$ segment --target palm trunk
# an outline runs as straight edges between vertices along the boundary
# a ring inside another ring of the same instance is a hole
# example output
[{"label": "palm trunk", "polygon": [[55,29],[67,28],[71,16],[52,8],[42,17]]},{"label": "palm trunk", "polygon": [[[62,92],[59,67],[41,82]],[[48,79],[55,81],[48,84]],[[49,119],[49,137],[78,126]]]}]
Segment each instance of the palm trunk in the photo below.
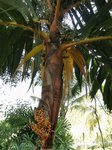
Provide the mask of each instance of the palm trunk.
[{"label": "palm trunk", "polygon": [[[57,45],[54,45],[53,43],[48,47],[50,48],[46,56],[45,61],[45,67],[43,83],[42,88],[42,101],[44,101],[47,106],[47,111],[50,117],[51,125],[51,132],[49,137],[44,144],[41,149],[42,150],[51,150],[53,146],[54,142],[55,134],[55,129],[57,124],[58,116],[60,105],[61,100],[62,96],[62,75],[63,67],[62,54],[57,47]],[[44,109],[46,109],[45,107]]]},{"label": "palm trunk", "polygon": [[44,68],[44,72],[42,88],[42,105],[40,101],[40,106],[44,111],[46,113],[46,117],[50,119],[51,126],[51,130],[49,135],[47,139],[42,143],[41,150],[52,150],[54,144],[55,136],[55,131],[58,119],[58,115],[61,101],[62,97],[62,91],[63,83],[62,79],[63,67],[63,52],[59,50],[60,40],[60,34],[58,29],[60,20],[61,18],[60,13],[59,9],[60,11],[61,0],[57,1],[57,4],[53,20],[51,20],[52,24],[51,22],[49,37],[48,39],[45,39],[45,53]]}]

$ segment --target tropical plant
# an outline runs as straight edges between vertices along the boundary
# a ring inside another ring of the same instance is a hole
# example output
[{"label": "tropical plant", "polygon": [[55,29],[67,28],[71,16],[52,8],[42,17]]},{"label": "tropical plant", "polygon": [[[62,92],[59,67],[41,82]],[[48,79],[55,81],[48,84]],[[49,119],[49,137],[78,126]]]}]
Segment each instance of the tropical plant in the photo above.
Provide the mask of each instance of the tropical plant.
[{"label": "tropical plant", "polygon": [[[91,95],[93,98],[99,88],[102,93],[104,102],[111,111],[112,107],[112,103],[111,99],[112,95],[112,53],[111,49],[112,45],[112,9],[111,11],[112,1],[110,0],[82,0],[78,1],[74,0],[48,0],[44,1],[36,0],[0,0],[0,69],[0,73],[3,74],[8,72],[12,78],[18,73],[17,71],[23,65],[22,75],[22,79],[31,75],[31,85],[35,80],[37,76],[37,72],[41,72],[42,86],[42,97],[38,108],[34,112],[35,123],[32,124],[32,129],[38,134],[39,134],[42,140],[42,149],[47,149],[53,147],[54,136],[55,130],[57,123],[61,100],[63,95],[67,94],[69,97],[69,92],[70,82],[72,78],[72,73],[75,73],[80,89],[82,84],[82,73],[87,80],[87,81],[91,83]],[[68,24],[69,21],[66,19],[70,19],[70,23]],[[38,126],[42,128],[40,130]]]},{"label": "tropical plant", "polygon": [[[17,107],[18,108],[13,107],[8,111],[6,112],[6,116],[5,120],[1,121],[0,124],[0,149],[5,150],[22,150],[20,149],[29,150],[39,150],[40,148],[40,138],[31,130],[30,125],[30,124],[33,119],[33,110],[25,104],[23,106],[23,104]],[[54,147],[54,149],[58,150],[56,149],[63,150],[61,149],[69,150],[73,150],[73,141],[72,137],[69,132],[70,126],[69,122],[65,119],[59,118],[59,121],[56,130],[56,141]]]},{"label": "tropical plant", "polygon": [[31,142],[31,141],[34,137],[34,139],[38,139],[37,137],[32,131],[30,127],[30,122],[33,118],[33,112],[32,108],[28,107],[27,106],[22,104],[16,108],[12,107],[9,111],[6,112],[6,119],[0,122],[0,146],[3,148],[0,148],[4,150],[13,149],[18,149],[16,148],[20,146],[20,147],[24,146],[25,147],[25,143],[27,143],[26,146],[29,148],[34,147],[34,144],[36,144]]},{"label": "tropical plant", "polygon": [[64,119],[60,117],[58,121],[57,127],[56,130],[56,137],[54,149],[57,150],[74,150],[73,145],[74,147],[74,141],[69,131],[71,127],[71,125],[68,121],[67,119]]}]

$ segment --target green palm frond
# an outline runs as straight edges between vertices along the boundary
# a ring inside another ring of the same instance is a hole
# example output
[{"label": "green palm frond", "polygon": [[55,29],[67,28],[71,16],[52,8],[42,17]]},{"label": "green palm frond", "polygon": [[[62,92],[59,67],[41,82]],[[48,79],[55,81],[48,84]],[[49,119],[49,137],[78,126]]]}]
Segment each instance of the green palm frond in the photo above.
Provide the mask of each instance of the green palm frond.
[{"label": "green palm frond", "polygon": [[[111,56],[112,58],[112,52],[111,47],[112,49],[112,40],[107,40],[109,41],[101,41],[89,44],[89,43],[85,45],[80,45],[76,47],[83,53],[83,54],[86,61],[86,66],[89,74],[88,80],[90,80],[92,84],[91,93],[92,99],[100,88],[100,92],[101,91],[103,95],[104,102],[110,110],[112,108],[111,99],[111,84],[112,84],[110,80],[112,79],[112,61]],[[99,4],[102,2],[98,0],[99,1],[89,1],[85,2],[85,5],[81,4],[76,8],[71,9],[69,13],[71,18],[71,13],[76,19],[76,20],[73,25],[74,28],[76,32],[77,39],[81,39],[88,38],[92,37],[105,36],[109,35],[112,36],[112,22],[111,7],[112,3],[111,1],[105,2],[107,1],[103,0],[102,4]],[[80,69],[77,75],[76,73],[76,76],[80,79],[81,79],[80,74]],[[107,98],[105,97],[106,93],[109,93]],[[106,90],[103,90],[102,92],[102,86]],[[76,70],[77,72],[77,67]],[[107,85],[108,82],[108,87]]]},{"label": "green palm frond", "polygon": [[[0,59],[0,74],[5,73],[6,70],[8,70],[9,74],[12,76],[15,72],[16,71],[18,66],[21,61],[22,58],[28,56],[27,54],[32,55],[31,52],[32,52],[38,47],[37,45],[41,44],[42,41],[40,37],[42,35],[43,37],[47,35],[44,35],[40,30],[40,22],[38,22],[38,19],[36,14],[30,1],[28,0],[24,2],[22,1],[15,1],[15,0],[10,2],[6,0],[7,1],[0,0],[0,50],[1,54]],[[24,64],[23,74],[22,76],[24,77],[28,75],[27,72],[28,68],[30,68],[30,61],[32,56],[31,56],[26,60],[29,61]],[[40,58],[41,59],[39,56],[38,61],[40,62]],[[37,61],[35,58],[33,62]],[[33,47],[37,46],[36,47],[36,48]],[[30,50],[34,49],[33,50],[33,51]],[[35,55],[37,54],[32,54]]]},{"label": "green palm frond", "polygon": [[[15,108],[12,109],[7,112],[6,113],[6,118],[5,120],[0,122],[0,146],[5,150],[13,148],[14,150],[16,149],[20,150],[24,149],[27,150],[34,149],[34,146],[38,145],[37,146],[38,150],[40,148],[39,139],[35,133],[31,130],[30,126],[30,122],[33,121],[33,109],[25,105],[20,105],[19,107]],[[53,147],[57,150],[57,149],[61,150],[63,149],[60,149],[65,147],[65,150],[72,150],[73,148],[73,140],[71,134],[69,133],[70,127],[70,123],[65,119],[60,118],[57,126],[56,133],[56,140],[55,147]]]}]

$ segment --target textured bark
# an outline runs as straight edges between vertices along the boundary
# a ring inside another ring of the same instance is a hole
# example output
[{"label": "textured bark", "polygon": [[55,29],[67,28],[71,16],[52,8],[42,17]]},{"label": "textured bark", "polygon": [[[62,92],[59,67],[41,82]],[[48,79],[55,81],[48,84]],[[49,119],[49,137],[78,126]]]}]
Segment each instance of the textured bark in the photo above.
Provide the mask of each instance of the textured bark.
[{"label": "textured bark", "polygon": [[52,150],[54,142],[55,136],[55,130],[57,123],[59,110],[62,97],[62,88],[63,84],[62,79],[63,65],[63,61],[62,50],[61,52],[59,48],[60,42],[60,34],[58,28],[59,28],[60,16],[60,10],[61,0],[58,0],[57,3],[54,16],[51,24],[50,29],[49,37],[46,41],[45,39],[45,54],[44,69],[44,73],[42,89],[42,101],[45,103],[41,106],[49,116],[51,124],[51,130],[50,134],[48,138],[43,144],[41,148],[41,150]]},{"label": "textured bark", "polygon": [[[42,89],[42,101],[44,101],[47,106],[47,110],[51,120],[52,130],[51,128],[51,133],[49,137],[43,146],[43,148],[52,148],[53,146],[55,135],[55,130],[58,118],[58,116],[60,105],[61,100],[62,96],[62,76],[63,66],[62,55],[58,49],[56,49],[56,46],[52,44],[51,43],[50,49],[45,59],[45,68],[43,84]],[[44,106],[43,104],[43,108],[46,109]],[[55,50],[54,48],[55,46]]]}]

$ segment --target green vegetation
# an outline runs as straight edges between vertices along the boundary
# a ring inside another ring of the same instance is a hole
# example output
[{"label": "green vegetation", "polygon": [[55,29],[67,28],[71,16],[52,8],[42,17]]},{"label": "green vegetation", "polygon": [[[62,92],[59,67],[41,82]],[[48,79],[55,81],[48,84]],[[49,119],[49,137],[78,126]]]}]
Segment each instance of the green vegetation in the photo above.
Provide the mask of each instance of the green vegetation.
[{"label": "green vegetation", "polygon": [[[40,148],[40,140],[38,136],[31,130],[30,125],[30,124],[33,120],[33,112],[32,108],[27,107],[27,105],[21,105],[16,108],[13,108],[7,112],[6,119],[0,122],[0,150],[34,150],[35,147],[37,149],[35,150],[39,150]],[[69,122],[65,119],[63,119],[59,118],[59,121],[56,130],[56,141],[54,146],[54,150],[74,150],[73,146],[74,142],[72,137],[69,132],[71,126],[70,126]]]},{"label": "green vegetation", "polygon": [[[110,112],[112,109],[112,0],[45,0],[0,0],[0,74],[4,79],[4,76],[10,75],[12,82],[16,78],[15,84],[19,79],[31,78],[31,85],[36,85],[41,79],[42,83],[42,96],[37,109],[34,113],[34,117],[35,123],[39,115],[36,116],[36,111],[38,115],[39,109],[44,113],[43,118],[38,119],[41,129],[38,129],[38,122],[32,128],[38,135],[42,132],[46,134],[41,134],[43,144],[41,146],[41,150],[51,149],[53,148],[54,142],[60,107],[62,108],[61,113],[64,119],[66,111],[65,106],[69,104],[69,99],[71,95],[70,89],[73,75],[74,75],[76,82],[74,81],[78,86],[81,93],[83,78],[87,81],[86,90],[89,84],[89,92],[93,100],[98,90],[101,92],[104,104]],[[50,126],[49,132],[44,128],[42,128],[41,123],[42,119],[45,127],[45,120],[47,120]],[[77,92],[75,84],[72,84],[72,93],[74,96]],[[35,144],[37,139],[33,139]],[[63,109],[63,105],[65,105]]]}]

